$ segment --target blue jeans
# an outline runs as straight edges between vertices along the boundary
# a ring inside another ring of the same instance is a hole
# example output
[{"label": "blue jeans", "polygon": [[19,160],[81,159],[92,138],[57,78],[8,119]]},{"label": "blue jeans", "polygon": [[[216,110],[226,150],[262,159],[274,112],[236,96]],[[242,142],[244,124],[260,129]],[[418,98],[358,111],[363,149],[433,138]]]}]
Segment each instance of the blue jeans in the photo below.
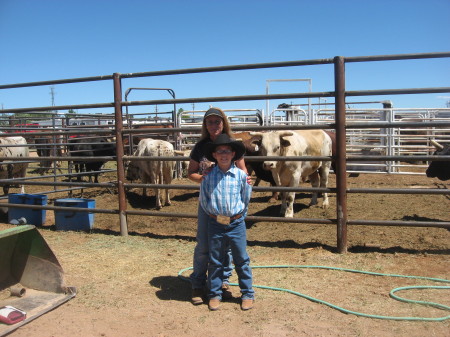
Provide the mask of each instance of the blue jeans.
[{"label": "blue jeans", "polygon": [[228,225],[219,224],[214,218],[209,218],[208,234],[210,249],[209,255],[210,259],[208,270],[208,278],[209,298],[222,298],[222,277],[226,260],[228,255],[228,247],[230,247],[236,271],[239,281],[239,286],[241,290],[242,299],[254,299],[254,291],[252,287],[252,273],[250,265],[250,259],[246,250],[247,241],[246,234],[246,228],[244,218],[240,218],[233,221]]},{"label": "blue jeans", "polygon": [[[209,259],[208,225],[210,217],[199,204],[198,209],[198,223],[196,240],[197,242],[194,252],[193,261],[193,271],[190,277],[192,289],[198,289],[203,288],[206,284]],[[229,248],[223,262],[224,264],[223,273],[221,276],[221,282],[225,283],[229,283],[229,279],[232,273],[233,268],[231,262],[231,252]]]}]

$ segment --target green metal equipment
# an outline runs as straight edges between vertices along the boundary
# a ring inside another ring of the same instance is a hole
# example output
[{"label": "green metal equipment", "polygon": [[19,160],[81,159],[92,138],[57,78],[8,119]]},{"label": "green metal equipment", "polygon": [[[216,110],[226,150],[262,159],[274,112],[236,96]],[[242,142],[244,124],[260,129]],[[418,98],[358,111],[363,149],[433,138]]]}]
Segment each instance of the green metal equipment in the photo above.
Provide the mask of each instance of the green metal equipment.
[{"label": "green metal equipment", "polygon": [[27,313],[26,319],[13,325],[0,324],[0,336],[3,336],[23,325],[68,301],[76,295],[76,288],[65,286],[64,277],[64,272],[56,257],[35,226],[29,225],[24,225],[0,231],[0,308],[7,305],[17,308]]}]

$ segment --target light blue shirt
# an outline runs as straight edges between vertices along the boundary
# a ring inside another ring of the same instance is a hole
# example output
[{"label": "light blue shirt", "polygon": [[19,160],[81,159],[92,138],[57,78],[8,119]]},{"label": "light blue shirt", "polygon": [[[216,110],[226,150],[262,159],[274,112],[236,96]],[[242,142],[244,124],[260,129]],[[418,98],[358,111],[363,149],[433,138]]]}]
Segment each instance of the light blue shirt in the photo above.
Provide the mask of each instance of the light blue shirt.
[{"label": "light blue shirt", "polygon": [[216,165],[203,179],[200,188],[200,204],[207,214],[213,215],[234,216],[240,214],[245,216],[247,212],[252,190],[252,186],[247,181],[247,174],[242,170],[237,168],[233,162],[228,172],[224,172]]}]

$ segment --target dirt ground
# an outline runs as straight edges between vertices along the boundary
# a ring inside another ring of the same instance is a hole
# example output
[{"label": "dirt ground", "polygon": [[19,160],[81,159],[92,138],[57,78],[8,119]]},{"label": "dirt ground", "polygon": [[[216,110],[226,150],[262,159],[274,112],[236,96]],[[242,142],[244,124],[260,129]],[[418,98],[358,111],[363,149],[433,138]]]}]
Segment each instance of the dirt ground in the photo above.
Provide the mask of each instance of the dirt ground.
[{"label": "dirt ground", "polygon": [[[444,285],[426,280],[372,275],[319,268],[329,267],[381,273],[450,279],[450,231],[444,228],[368,226],[348,226],[348,254],[336,253],[336,227],[332,225],[257,222],[248,225],[248,249],[252,264],[256,289],[255,308],[245,313],[240,310],[237,287],[233,287],[236,299],[223,303],[217,312],[209,312],[207,305],[193,306],[190,302],[190,284],[177,274],[192,265],[196,225],[195,219],[139,216],[128,216],[128,237],[121,236],[118,215],[96,214],[92,232],[55,231],[54,211],[47,211],[46,222],[39,230],[58,258],[65,272],[66,284],[77,288],[77,297],[13,332],[13,337],[32,336],[83,337],[98,336],[118,337],[123,336],[349,336],[450,336],[450,320],[434,322],[378,319],[348,314],[294,293],[300,293],[355,312],[381,316],[414,317],[449,317],[448,311],[396,301],[388,297],[391,289],[413,285]],[[409,194],[360,194],[348,193],[348,219],[381,220],[450,221],[450,196]],[[364,174],[347,180],[350,188],[449,188],[450,184],[420,176]],[[330,196],[330,208],[308,207],[310,194],[301,193],[296,196],[295,216],[299,218],[335,218],[336,195]],[[198,193],[191,190],[172,190],[172,206],[162,208],[161,212],[196,213]],[[278,216],[279,204],[267,204],[268,192],[253,192],[249,215]],[[407,298],[450,305],[450,290],[415,290],[398,294]],[[114,191],[86,189],[82,196],[96,199],[96,208],[117,209],[117,196]],[[154,197],[141,197],[142,190],[134,189],[128,192],[128,209],[153,210]],[[8,228],[7,215],[0,215],[0,230]],[[49,194],[50,203],[68,194]],[[29,186],[26,193],[35,193],[43,187]],[[191,185],[186,179],[175,182]],[[332,174],[330,186],[336,186]]]}]

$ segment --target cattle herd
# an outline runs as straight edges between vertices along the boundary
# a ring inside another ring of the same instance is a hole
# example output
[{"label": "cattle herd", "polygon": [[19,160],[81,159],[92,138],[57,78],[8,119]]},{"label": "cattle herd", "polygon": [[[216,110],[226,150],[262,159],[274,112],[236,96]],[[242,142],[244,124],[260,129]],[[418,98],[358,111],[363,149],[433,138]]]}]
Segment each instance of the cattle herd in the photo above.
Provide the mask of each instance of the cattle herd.
[{"label": "cattle herd", "polygon": [[[335,170],[334,163],[327,160],[277,160],[277,157],[331,157],[336,150],[335,137],[334,133],[321,130],[302,130],[295,131],[237,132],[233,136],[244,143],[246,150],[248,172],[256,177],[255,186],[262,180],[269,182],[271,186],[296,187],[302,182],[309,180],[313,187],[327,187],[330,168]],[[116,157],[116,142],[98,136],[69,138],[65,154],[62,150],[62,138],[53,136],[34,136],[34,143],[27,144],[25,137],[14,137],[0,137],[0,157],[4,157],[0,163],[0,177],[4,195],[8,194],[10,186],[16,186],[14,179],[25,178],[29,163],[25,161],[14,161],[14,158],[29,157],[29,147],[34,146],[39,157],[59,157],[64,155],[78,157],[71,163],[77,173],[73,175],[81,182],[83,176],[88,176],[90,181],[98,182],[98,177],[106,160],[102,158],[93,161],[96,157]],[[139,138],[132,160],[125,162],[126,178],[132,182],[138,180],[145,184],[171,184],[175,169],[175,161],[159,160],[143,160],[138,157],[155,157],[188,156],[188,152],[176,151],[170,141],[148,138]],[[427,176],[445,181],[450,179],[450,160],[432,160],[426,172]],[[293,217],[294,192],[285,192],[280,194],[282,199],[281,216]],[[45,174],[54,162],[53,168],[61,170],[61,163],[57,160],[53,162],[40,161],[38,173]],[[435,156],[450,156],[450,148],[432,141],[436,149]],[[162,205],[159,189],[155,189],[156,208],[160,209]],[[166,188],[164,205],[170,205],[170,192]],[[328,207],[328,195],[324,192],[322,207]],[[313,193],[310,205],[318,204],[317,193]],[[267,156],[267,160],[250,160],[251,156]],[[274,192],[269,202],[277,201],[279,192]],[[79,156],[89,158],[91,160],[80,160]],[[20,193],[24,193],[23,185]]]}]

